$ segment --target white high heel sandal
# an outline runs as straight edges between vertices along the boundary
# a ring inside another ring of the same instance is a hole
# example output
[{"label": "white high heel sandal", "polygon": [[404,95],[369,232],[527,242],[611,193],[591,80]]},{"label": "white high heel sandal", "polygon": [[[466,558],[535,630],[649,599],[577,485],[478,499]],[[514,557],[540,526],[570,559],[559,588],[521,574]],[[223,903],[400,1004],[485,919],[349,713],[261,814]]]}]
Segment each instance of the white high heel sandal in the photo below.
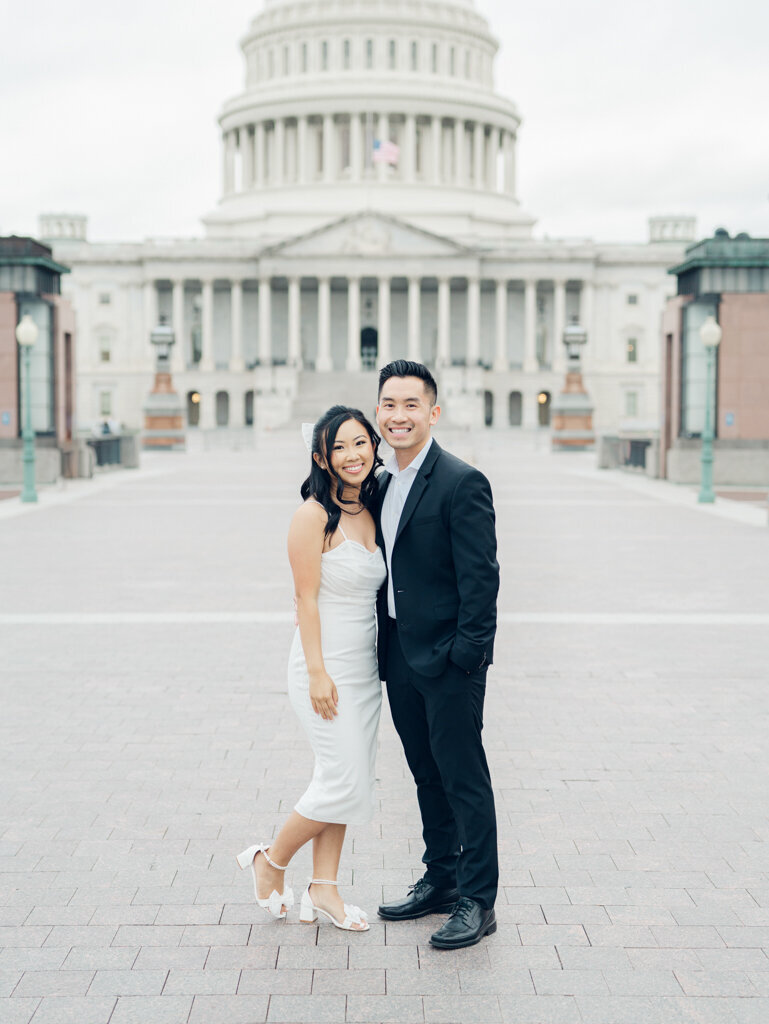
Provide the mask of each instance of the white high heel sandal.
[{"label": "white high heel sandal", "polygon": [[254,891],[257,904],[276,919],[282,919],[286,917],[287,910],[294,905],[294,896],[291,888],[284,885],[284,891],[281,895],[274,889],[267,899],[260,899],[258,895],[255,861],[256,856],[261,853],[267,862],[276,870],[284,871],[287,869],[275,863],[269,856],[268,851],[269,847],[262,844],[255,844],[236,856],[237,863],[242,870],[250,866],[252,871]]},{"label": "white high heel sandal", "polygon": [[328,919],[336,928],[351,931],[369,931],[369,926],[366,912],[353,905],[344,904],[345,918],[341,922],[335,918],[327,911],[317,906],[313,902],[309,892],[310,886],[314,884],[336,886],[338,882],[320,879],[312,879],[308,885],[302,897],[300,908],[300,923],[314,923],[319,913]]}]

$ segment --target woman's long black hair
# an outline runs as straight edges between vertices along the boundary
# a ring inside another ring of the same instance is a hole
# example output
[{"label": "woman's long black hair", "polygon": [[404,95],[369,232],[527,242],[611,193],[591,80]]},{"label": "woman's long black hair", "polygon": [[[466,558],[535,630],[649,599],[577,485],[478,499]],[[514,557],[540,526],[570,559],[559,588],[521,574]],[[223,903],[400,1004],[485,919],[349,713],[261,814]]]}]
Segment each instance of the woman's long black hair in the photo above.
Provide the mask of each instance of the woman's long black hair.
[{"label": "woman's long black hair", "polygon": [[[364,427],[372,443],[374,458],[372,469],[361,485],[360,501],[369,511],[373,510],[377,493],[376,469],[383,464],[378,452],[380,438],[369,421],[360,410],[341,405],[335,405],[325,412],[314,426],[312,444],[312,455],[319,454],[329,469],[323,469],[312,457],[310,474],[301,485],[300,493],[303,500],[313,498],[324,507],[329,517],[324,531],[327,537],[334,533],[338,526],[341,515],[340,505],[354,504],[343,499],[344,485],[332,467],[332,453],[337,433],[342,424],[350,420],[358,422]],[[336,480],[336,502],[332,496],[332,478]]]}]

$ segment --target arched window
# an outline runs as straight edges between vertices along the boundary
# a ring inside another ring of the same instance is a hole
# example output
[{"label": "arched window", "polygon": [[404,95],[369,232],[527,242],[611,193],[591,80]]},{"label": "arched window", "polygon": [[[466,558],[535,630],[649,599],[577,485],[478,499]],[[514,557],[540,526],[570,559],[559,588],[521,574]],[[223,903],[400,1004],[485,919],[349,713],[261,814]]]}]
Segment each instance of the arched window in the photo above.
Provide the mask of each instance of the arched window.
[{"label": "arched window", "polygon": [[217,427],[226,427],[229,423],[229,394],[225,391],[219,391],[216,395],[216,423]]},{"label": "arched window", "polygon": [[518,427],[522,425],[522,393],[519,391],[513,391],[509,393],[508,406],[508,417],[510,426]]},{"label": "arched window", "polygon": [[484,392],[484,423],[486,427],[491,427],[493,423],[494,411],[494,396],[492,392],[488,390]]},{"label": "arched window", "polygon": [[254,390],[248,390],[244,396],[244,422],[246,426],[253,426],[254,420]]}]

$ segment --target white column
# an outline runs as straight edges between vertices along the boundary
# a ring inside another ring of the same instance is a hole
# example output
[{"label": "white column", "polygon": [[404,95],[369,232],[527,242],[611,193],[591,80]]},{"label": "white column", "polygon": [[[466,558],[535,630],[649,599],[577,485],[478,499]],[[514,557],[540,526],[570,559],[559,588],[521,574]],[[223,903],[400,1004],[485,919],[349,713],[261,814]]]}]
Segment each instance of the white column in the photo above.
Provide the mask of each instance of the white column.
[{"label": "white column", "polygon": [[378,358],[380,365],[385,365],[391,361],[391,283],[389,278],[378,278]]},{"label": "white column", "polygon": [[480,361],[480,280],[474,277],[467,280],[467,366],[476,367]]},{"label": "white column", "polygon": [[265,135],[264,122],[261,121],[256,124],[254,138],[255,162],[255,183],[258,187],[262,187],[266,184],[265,177]]},{"label": "white column", "polygon": [[461,186],[465,184],[465,165],[464,157],[465,129],[464,120],[459,118],[455,118],[454,123],[454,180],[456,185]]},{"label": "white column", "polygon": [[416,167],[416,118],[414,114],[407,114],[405,120],[405,141],[404,168],[404,180],[409,183],[415,181]]},{"label": "white column", "polygon": [[216,411],[215,406],[216,400],[215,391],[206,387],[201,387],[199,390],[201,396],[200,411],[199,428],[207,430],[216,428]]},{"label": "white column", "polygon": [[350,152],[351,180],[357,182],[361,180],[363,169],[363,141],[362,134],[363,130],[362,121],[362,115],[358,113],[353,113],[350,117]]},{"label": "white column", "polygon": [[443,277],[438,279],[438,326],[437,349],[437,361],[439,366],[445,366],[451,364],[450,343],[450,278]]},{"label": "white column", "polygon": [[293,277],[288,280],[288,361],[290,366],[301,368],[302,359],[301,354],[300,309],[300,278]]},{"label": "white column", "polygon": [[209,372],[214,371],[213,335],[213,281],[205,278],[202,282],[201,342],[201,359],[199,365],[200,371]]},{"label": "white column", "polygon": [[496,326],[494,372],[504,372],[508,370],[507,346],[507,279],[497,279],[496,284],[496,312],[495,325]]},{"label": "white column", "polygon": [[525,284],[524,307],[524,356],[523,371],[529,373],[536,372],[539,368],[536,350],[536,304],[537,282],[533,279],[526,279]]},{"label": "white column", "polygon": [[333,115],[326,113],[323,117],[323,181],[328,182],[333,181],[336,173],[334,144],[334,126]]},{"label": "white column", "polygon": [[474,187],[479,190],[483,189],[484,177],[484,154],[485,150],[484,141],[484,126],[476,121],[473,128],[473,171]]},{"label": "white column", "polygon": [[243,355],[242,302],[242,280],[231,280],[231,342],[229,371],[238,373],[243,371],[245,367]]},{"label": "white column", "polygon": [[499,158],[499,154],[503,151],[504,145],[504,130],[500,127],[496,132],[496,140],[493,176],[494,174],[494,187],[495,191],[500,192],[504,191],[504,180],[500,183],[498,170]]},{"label": "white column", "polygon": [[516,187],[515,178],[515,167],[514,136],[510,133],[505,133],[504,142],[504,190],[507,194],[514,195]]},{"label": "white column", "polygon": [[172,302],[172,318],[175,337],[175,343],[172,350],[172,361],[171,368],[173,373],[183,372],[186,368],[188,359],[187,352],[187,343],[185,335],[184,316],[184,279],[175,279],[173,283]]},{"label": "white column", "polygon": [[299,116],[297,120],[297,181],[301,184],[306,183],[308,179],[308,153],[307,138],[308,124],[306,116]]},{"label": "white column", "polygon": [[[377,133],[376,138],[379,139],[380,143],[384,143],[389,137],[389,116],[383,113],[379,113],[377,123]],[[385,181],[387,177],[387,170],[388,166],[383,160],[377,164],[377,178],[381,181]]]},{"label": "white column", "polygon": [[485,149],[486,155],[486,189],[492,192],[496,190],[497,142],[498,144],[498,136],[496,130],[492,127],[489,132],[486,141]]},{"label": "white column", "polygon": [[249,126],[242,126],[240,129],[240,143],[242,174],[242,191],[250,190],[253,186],[253,140]]},{"label": "white column", "polygon": [[271,312],[271,279],[267,277],[259,279],[259,319],[258,352],[259,363],[263,366],[268,366],[272,364]]},{"label": "white column", "polygon": [[318,279],[318,350],[315,369],[320,372],[330,372],[333,368],[331,353],[330,318],[330,279],[327,277]]},{"label": "white column", "polygon": [[282,116],[275,119],[274,140],[274,166],[272,170],[273,181],[279,185],[284,183],[286,163],[285,156],[285,120]]},{"label": "white column", "polygon": [[553,370],[557,372],[564,372],[566,368],[566,351],[563,342],[563,336],[566,324],[565,307],[566,296],[565,289],[565,280],[554,280],[554,327],[553,348],[551,362]]},{"label": "white column", "polygon": [[420,332],[421,310],[421,279],[417,277],[410,277],[408,281],[408,334],[407,351],[409,360],[421,361],[421,345]]},{"label": "white column", "polygon": [[144,326],[144,341],[146,345],[150,345],[150,333],[158,324],[158,307],[156,283],[154,280],[146,280],[143,284]]},{"label": "white column", "polygon": [[432,158],[432,166],[431,170],[433,182],[439,185],[443,180],[442,126],[442,118],[438,116],[433,116],[431,120],[431,136]]},{"label": "white column", "polygon": [[596,340],[594,336],[593,314],[594,306],[594,286],[591,281],[583,280],[581,284],[579,312],[579,318],[580,324],[587,333],[587,342],[583,349],[582,358],[583,369],[589,369],[593,363],[596,346]]},{"label": "white column", "polygon": [[360,279],[356,277],[349,277],[348,282],[348,341],[346,370],[352,372],[361,370],[360,345]]}]

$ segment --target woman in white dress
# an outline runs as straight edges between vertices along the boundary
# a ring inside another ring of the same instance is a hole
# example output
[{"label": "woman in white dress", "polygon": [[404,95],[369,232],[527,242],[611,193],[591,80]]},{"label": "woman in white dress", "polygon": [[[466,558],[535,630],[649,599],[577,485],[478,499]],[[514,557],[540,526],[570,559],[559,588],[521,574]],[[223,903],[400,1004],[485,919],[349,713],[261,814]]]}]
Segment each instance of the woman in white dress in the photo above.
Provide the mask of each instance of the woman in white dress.
[{"label": "woman in white dress", "polygon": [[376,595],[386,576],[385,561],[375,541],[374,507],[377,490],[375,471],[382,463],[378,456],[379,437],[360,411],[335,405],[316,423],[312,431],[310,474],[300,489],[305,503],[296,511],[289,530],[288,551],[294,579],[298,625],[289,657],[288,686],[290,699],[315,753],[315,768],[309,785],[273,843],[253,845],[237,857],[241,868],[252,868],[257,902],[276,918],[284,918],[294,896],[284,884],[284,871],[294,853],[312,839],[313,845],[313,877],[301,900],[300,921],[312,923],[319,914],[344,930],[368,930],[366,914],[357,907],[345,904],[337,889],[336,879],[347,825],[367,823],[373,815],[376,741],[381,704],[381,690],[376,657]]}]

